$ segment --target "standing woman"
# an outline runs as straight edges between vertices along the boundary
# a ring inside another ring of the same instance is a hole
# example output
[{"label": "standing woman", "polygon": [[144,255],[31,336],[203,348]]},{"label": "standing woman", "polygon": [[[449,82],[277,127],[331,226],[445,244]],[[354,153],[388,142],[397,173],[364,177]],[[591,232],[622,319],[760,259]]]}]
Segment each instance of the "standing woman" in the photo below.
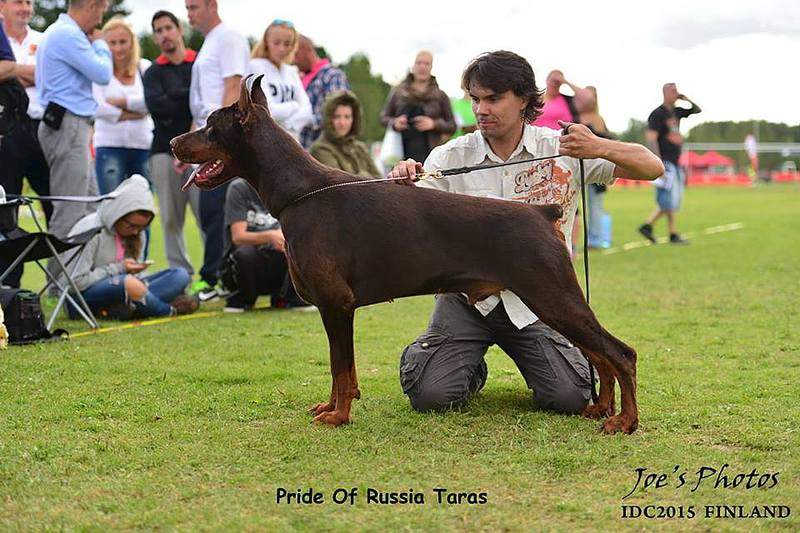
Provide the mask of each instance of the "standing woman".
[{"label": "standing woman", "polygon": [[102,29],[103,35],[111,50],[113,59],[113,75],[108,86],[93,84],[93,94],[98,106],[95,116],[94,146],[96,153],[96,175],[100,194],[106,194],[112,191],[125,179],[135,174],[148,176],[147,167],[154,126],[146,108],[144,96],[143,75],[151,63],[140,57],[139,43],[131,26],[120,17],[113,17]]},{"label": "standing woman", "polygon": [[322,134],[311,146],[309,151],[312,156],[320,162],[330,167],[361,176],[377,177],[381,174],[371,157],[367,147],[358,137],[361,127],[361,105],[355,94],[349,91],[340,91],[329,94],[323,105],[322,124]]},{"label": "standing woman", "polygon": [[433,58],[430,52],[422,51],[417,54],[413,68],[404,80],[391,93],[388,101],[381,115],[381,121],[384,126],[391,127],[402,135],[404,156],[421,162],[425,160],[432,149],[448,140],[457,129],[449,98],[439,87],[435,77],[431,75]]},{"label": "standing woman", "polygon": [[[588,211],[588,247],[593,248],[609,248],[611,244],[611,218],[604,208],[604,198],[607,191],[606,185],[592,183],[587,185]],[[575,108],[579,115],[580,123],[586,125],[599,137],[612,139],[615,137],[608,130],[605,122],[599,112],[596,87],[588,86],[583,91],[577,92],[574,100]],[[573,231],[573,236],[578,232]]]},{"label": "standing woman", "polygon": [[275,19],[266,29],[261,40],[254,46],[248,68],[248,74],[264,75],[262,82],[262,88],[267,98],[271,117],[297,140],[303,128],[312,122],[313,116],[310,101],[300,79],[297,69],[292,64],[298,45],[298,33],[290,20]]}]

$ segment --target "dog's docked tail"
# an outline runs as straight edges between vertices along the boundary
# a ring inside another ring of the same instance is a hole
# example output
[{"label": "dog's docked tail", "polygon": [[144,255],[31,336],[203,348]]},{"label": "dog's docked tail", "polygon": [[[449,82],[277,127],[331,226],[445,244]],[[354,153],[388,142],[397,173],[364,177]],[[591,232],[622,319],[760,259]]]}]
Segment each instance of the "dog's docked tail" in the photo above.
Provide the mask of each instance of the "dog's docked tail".
[{"label": "dog's docked tail", "polygon": [[557,204],[548,204],[544,205],[533,205],[540,212],[549,220],[553,222],[556,222],[562,218],[563,214],[563,210],[561,206]]}]

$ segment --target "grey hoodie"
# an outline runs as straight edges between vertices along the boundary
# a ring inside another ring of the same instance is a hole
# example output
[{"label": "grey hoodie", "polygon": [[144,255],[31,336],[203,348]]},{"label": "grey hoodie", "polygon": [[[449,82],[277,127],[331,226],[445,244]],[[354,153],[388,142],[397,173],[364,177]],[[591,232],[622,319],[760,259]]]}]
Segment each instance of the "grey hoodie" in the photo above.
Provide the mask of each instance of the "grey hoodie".
[{"label": "grey hoodie", "polygon": [[[147,179],[137,174],[123,181],[115,190],[117,197],[103,202],[96,212],[85,216],[78,221],[70,231],[69,236],[76,235],[97,227],[102,227],[101,231],[88,242],[76,265],[73,278],[79,290],[83,291],[92,285],[108,277],[126,273],[123,261],[116,261],[117,250],[116,246],[114,224],[121,218],[134,211],[142,210],[154,212],[154,200]],[[143,261],[146,236],[144,231],[140,233],[141,249],[139,261]]]}]

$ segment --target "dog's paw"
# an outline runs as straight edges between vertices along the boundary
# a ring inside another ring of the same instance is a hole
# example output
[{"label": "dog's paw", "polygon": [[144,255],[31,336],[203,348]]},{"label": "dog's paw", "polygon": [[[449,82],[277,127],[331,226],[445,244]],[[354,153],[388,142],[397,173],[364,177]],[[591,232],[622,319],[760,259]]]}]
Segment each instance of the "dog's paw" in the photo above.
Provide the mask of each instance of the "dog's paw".
[{"label": "dog's paw", "polygon": [[615,413],[615,407],[613,402],[607,405],[597,404],[588,405],[582,412],[581,416],[591,419],[599,419],[613,416]]},{"label": "dog's paw", "polygon": [[334,411],[336,407],[335,402],[326,402],[322,403],[319,403],[309,409],[308,412],[313,415],[316,416],[326,412]]},{"label": "dog's paw", "polygon": [[625,417],[622,415],[617,415],[609,418],[601,425],[601,431],[606,434],[612,434],[620,432],[631,434],[638,428],[638,418]]},{"label": "dog's paw", "polygon": [[313,421],[315,423],[320,423],[336,427],[345,424],[349,424],[351,421],[348,413],[341,411],[334,410],[323,412],[315,417]]}]

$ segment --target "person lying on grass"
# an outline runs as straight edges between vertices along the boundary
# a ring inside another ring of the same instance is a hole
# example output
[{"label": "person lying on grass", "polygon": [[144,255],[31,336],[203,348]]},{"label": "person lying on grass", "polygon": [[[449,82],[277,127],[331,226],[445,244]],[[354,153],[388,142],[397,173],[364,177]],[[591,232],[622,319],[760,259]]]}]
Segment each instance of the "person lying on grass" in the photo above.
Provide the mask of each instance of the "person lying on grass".
[{"label": "person lying on grass", "polygon": [[74,281],[93,313],[102,318],[124,319],[189,314],[197,310],[199,303],[197,297],[183,294],[191,278],[184,268],[170,268],[148,276],[141,275],[152,263],[145,260],[146,231],[154,217],[154,200],[147,180],[139,175],[134,175],[121,183],[115,190],[118,196],[104,202],[96,212],[85,216],[76,223],[68,235],[76,235],[97,227],[103,228],[88,243],[75,268]]}]

